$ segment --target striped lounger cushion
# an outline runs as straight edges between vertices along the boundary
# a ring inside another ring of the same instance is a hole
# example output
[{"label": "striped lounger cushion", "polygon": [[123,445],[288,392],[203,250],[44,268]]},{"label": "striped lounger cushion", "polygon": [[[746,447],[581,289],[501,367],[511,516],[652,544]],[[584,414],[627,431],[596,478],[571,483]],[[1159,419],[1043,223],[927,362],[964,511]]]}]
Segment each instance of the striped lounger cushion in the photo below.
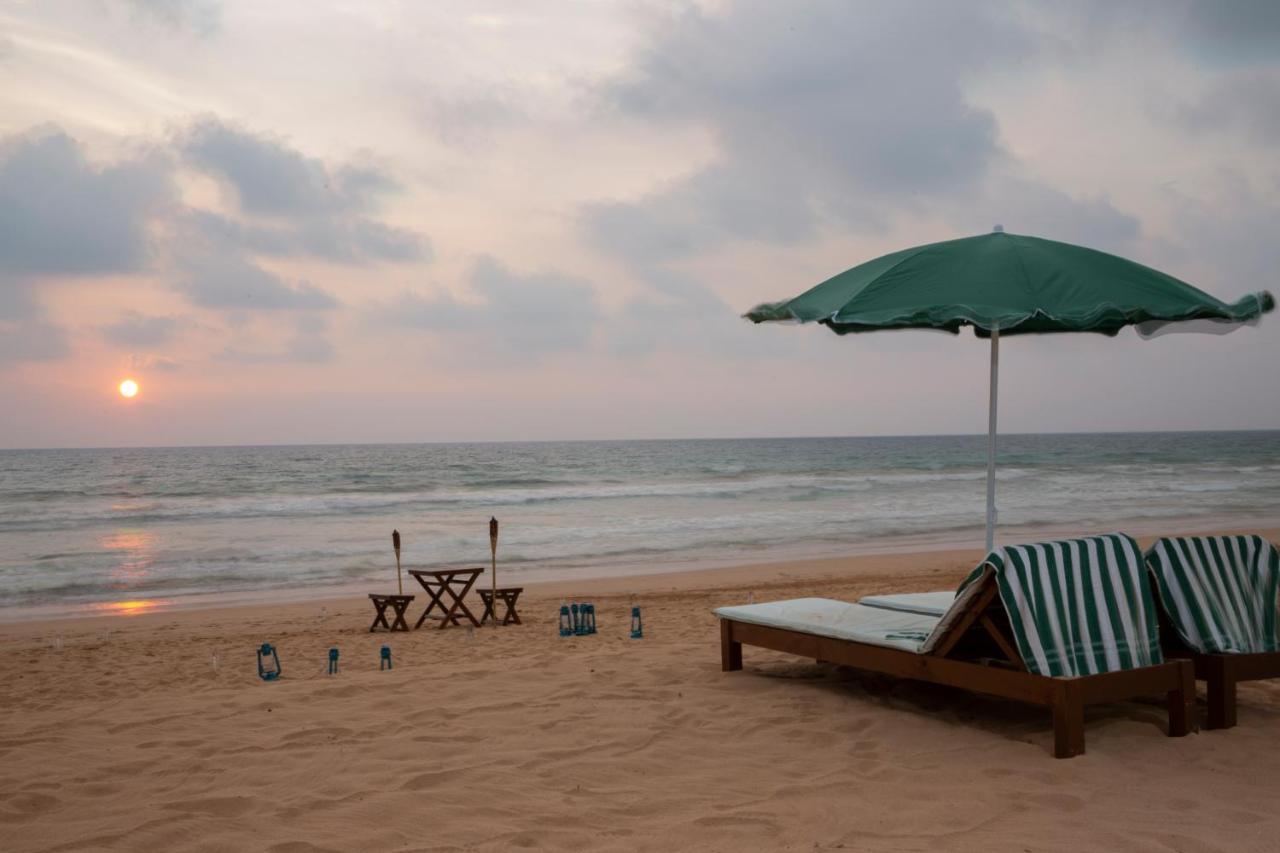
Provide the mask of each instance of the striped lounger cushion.
[{"label": "striped lounger cushion", "polygon": [[993,550],[962,584],[960,593],[990,570],[995,572],[1000,598],[1008,614],[1018,649],[1030,672],[1047,676],[1074,677],[1154,665],[1163,661],[1158,639],[1158,621],[1151,589],[1146,580],[1140,548],[1134,540],[1123,533],[1080,539],[1004,547]]},{"label": "striped lounger cushion", "polygon": [[1280,576],[1280,559],[1274,546],[1259,536],[1161,538],[1147,553],[1146,559],[1156,579],[1165,611],[1184,642],[1193,650],[1208,654],[1277,652],[1277,583]]}]

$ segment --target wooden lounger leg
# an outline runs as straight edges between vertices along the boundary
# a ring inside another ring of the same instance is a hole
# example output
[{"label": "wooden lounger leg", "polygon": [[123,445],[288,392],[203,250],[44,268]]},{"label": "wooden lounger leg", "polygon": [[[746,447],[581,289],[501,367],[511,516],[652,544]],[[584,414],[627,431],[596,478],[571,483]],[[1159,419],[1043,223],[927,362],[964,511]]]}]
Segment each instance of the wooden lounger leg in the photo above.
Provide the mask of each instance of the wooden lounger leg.
[{"label": "wooden lounger leg", "polygon": [[1222,656],[1210,656],[1207,662],[1207,686],[1208,712],[1207,729],[1218,729],[1234,727],[1237,721],[1236,702],[1236,681],[1226,658]]},{"label": "wooden lounger leg", "polygon": [[1183,737],[1195,730],[1195,701],[1196,697],[1194,665],[1188,660],[1179,661],[1181,686],[1167,693],[1168,715],[1168,734],[1172,737]]},{"label": "wooden lounger leg", "polygon": [[731,636],[731,622],[726,619],[720,619],[721,641],[721,654],[722,672],[737,671],[742,669],[742,644],[733,640]]},{"label": "wooden lounger leg", "polygon": [[1085,753],[1084,730],[1084,706],[1082,693],[1078,685],[1070,681],[1056,685],[1052,702],[1055,741],[1054,752],[1056,758],[1068,758]]}]

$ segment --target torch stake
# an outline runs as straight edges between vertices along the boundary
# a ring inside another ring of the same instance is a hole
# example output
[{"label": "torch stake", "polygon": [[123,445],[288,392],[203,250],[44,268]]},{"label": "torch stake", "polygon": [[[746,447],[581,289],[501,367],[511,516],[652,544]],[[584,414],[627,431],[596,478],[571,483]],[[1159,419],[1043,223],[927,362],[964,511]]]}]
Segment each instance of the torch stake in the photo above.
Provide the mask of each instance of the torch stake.
[{"label": "torch stake", "polygon": [[397,568],[398,595],[403,595],[402,577],[401,570],[401,538],[398,530],[393,530],[392,539]]},{"label": "torch stake", "polygon": [[496,517],[491,517],[489,528],[491,549],[491,564],[492,568],[491,583],[491,611],[493,618],[495,628],[498,624],[496,601],[496,551],[499,532],[499,524]]}]

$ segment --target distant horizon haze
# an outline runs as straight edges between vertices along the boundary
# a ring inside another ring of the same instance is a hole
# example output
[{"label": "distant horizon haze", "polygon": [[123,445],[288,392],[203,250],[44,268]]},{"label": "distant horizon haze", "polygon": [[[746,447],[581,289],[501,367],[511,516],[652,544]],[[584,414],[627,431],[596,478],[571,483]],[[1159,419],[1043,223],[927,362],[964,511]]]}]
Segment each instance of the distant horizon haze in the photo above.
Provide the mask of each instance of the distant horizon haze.
[{"label": "distant horizon haze", "polygon": [[[298,443],[115,445],[0,447],[0,451],[69,451],[237,449],[375,447],[384,447],[552,444],[589,444],[663,442],[787,441],[908,438],[917,439],[964,439],[987,438],[987,432],[977,433],[899,433],[844,435],[776,435],[637,437],[585,437],[575,438],[423,440],[348,442],[325,441]],[[1112,430],[1073,430],[1067,431],[1001,432],[996,439],[1028,437],[1186,434],[1276,433],[1280,438],[1280,426],[1271,428],[1219,429]]]}]

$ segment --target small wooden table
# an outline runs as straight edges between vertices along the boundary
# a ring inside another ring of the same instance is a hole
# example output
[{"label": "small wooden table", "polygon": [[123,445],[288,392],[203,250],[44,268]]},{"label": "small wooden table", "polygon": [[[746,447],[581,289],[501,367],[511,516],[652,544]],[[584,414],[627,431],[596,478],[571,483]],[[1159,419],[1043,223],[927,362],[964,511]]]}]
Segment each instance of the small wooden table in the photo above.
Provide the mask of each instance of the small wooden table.
[{"label": "small wooden table", "polygon": [[[415,596],[411,595],[388,595],[368,594],[376,609],[376,616],[369,630],[374,633],[379,626],[391,631],[409,631],[405,617],[408,605],[414,600]],[[386,613],[389,606],[394,610],[394,620],[389,624],[387,620]]]},{"label": "small wooden table", "polygon": [[[428,594],[430,600],[414,627],[419,629],[429,617],[441,619],[440,629],[450,624],[460,625],[463,616],[478,628],[480,624],[462,601],[485,569],[481,568],[456,569],[408,570],[409,574],[415,578]],[[442,615],[437,617],[430,616],[437,607],[442,611]]]},{"label": "small wooden table", "polygon": [[[497,588],[496,593],[497,599],[505,605],[505,613],[501,621],[501,625],[514,624],[522,624],[516,609],[516,603],[524,588]],[[491,618],[496,622],[497,620],[494,607],[494,590],[479,588],[478,592],[484,604],[484,611],[480,621],[482,625]]]}]

